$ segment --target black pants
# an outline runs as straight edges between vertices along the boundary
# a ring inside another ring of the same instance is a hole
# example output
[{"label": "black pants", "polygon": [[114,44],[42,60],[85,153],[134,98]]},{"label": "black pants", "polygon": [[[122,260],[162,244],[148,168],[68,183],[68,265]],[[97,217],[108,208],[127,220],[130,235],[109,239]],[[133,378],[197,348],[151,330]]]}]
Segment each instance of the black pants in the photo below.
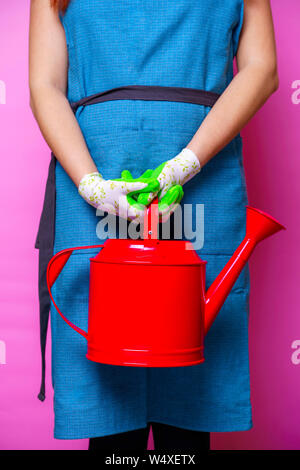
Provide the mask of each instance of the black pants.
[{"label": "black pants", "polygon": [[164,424],[153,422],[149,422],[147,427],[132,431],[94,438],[91,438],[89,442],[89,450],[146,450],[147,446],[150,424],[152,427],[155,450],[158,451],[163,450],[185,451],[187,450],[192,451],[209,450],[210,446],[210,433],[184,429]]}]

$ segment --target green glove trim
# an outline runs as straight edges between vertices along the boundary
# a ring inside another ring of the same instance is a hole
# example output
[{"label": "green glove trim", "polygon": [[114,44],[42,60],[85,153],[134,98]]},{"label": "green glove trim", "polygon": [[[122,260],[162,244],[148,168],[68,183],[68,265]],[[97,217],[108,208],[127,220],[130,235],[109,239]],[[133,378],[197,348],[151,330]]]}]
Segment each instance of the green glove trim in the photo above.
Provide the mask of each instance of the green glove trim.
[{"label": "green glove trim", "polygon": [[167,216],[172,214],[180,203],[184,195],[184,193],[183,189],[181,185],[173,185],[167,192],[159,202],[158,204],[160,219]]},{"label": "green glove trim", "polygon": [[132,191],[127,194],[127,200],[130,205],[135,208],[139,210],[144,210],[144,205],[138,202],[137,201],[139,195],[143,193],[156,192],[160,189],[160,184],[157,179],[152,177],[152,170],[146,170],[146,172],[138,178],[133,178],[131,174],[128,170],[123,170],[121,174],[121,178],[115,178],[110,181],[116,181],[131,182],[144,183],[148,185],[145,188]]},{"label": "green glove trim", "polygon": [[181,201],[184,195],[184,193],[183,189],[181,185],[174,185],[176,186],[172,186],[158,203],[159,211],[164,212],[165,212],[165,210],[172,205],[179,204]]},{"label": "green glove trim", "polygon": [[[173,185],[167,192],[159,202],[158,205],[160,216],[164,216],[171,212],[174,207],[180,203],[184,195],[183,189],[181,185]],[[150,181],[149,186],[153,184],[153,188],[155,186],[152,182],[153,178],[157,178],[154,176],[160,174],[165,164],[166,163],[162,163],[159,167],[154,170],[148,168],[139,178],[135,179],[132,176],[131,172],[127,170],[123,170],[121,174],[122,178],[120,179],[123,181],[143,181],[146,179]],[[127,197],[131,204],[136,207],[146,206],[150,204],[148,201],[149,193],[149,188],[145,188],[144,190],[131,192]],[[158,187],[156,187],[150,191],[153,192],[157,191]],[[137,200],[134,199],[138,194]],[[161,191],[159,191],[158,194],[159,195]]]}]

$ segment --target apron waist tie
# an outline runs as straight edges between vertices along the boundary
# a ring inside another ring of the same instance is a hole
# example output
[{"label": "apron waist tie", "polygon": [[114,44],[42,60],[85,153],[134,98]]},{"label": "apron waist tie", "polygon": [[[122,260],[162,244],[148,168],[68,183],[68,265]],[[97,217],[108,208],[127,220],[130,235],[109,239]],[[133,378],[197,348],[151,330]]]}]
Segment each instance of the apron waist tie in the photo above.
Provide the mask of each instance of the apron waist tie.
[{"label": "apron waist tie", "polygon": [[[38,280],[39,302],[40,326],[40,338],[42,369],[42,374],[40,392],[38,396],[39,400],[45,401],[45,370],[46,363],[45,358],[46,342],[51,302],[47,286],[46,277],[46,273],[48,264],[53,255],[55,235],[55,212],[56,196],[55,173],[56,159],[55,155],[51,152],[51,159],[49,167],[42,212],[35,244],[35,248],[39,249],[39,275]],[[181,87],[131,85],[114,88],[92,95],[86,97],[76,102],[71,102],[70,105],[75,115],[79,106],[85,106],[113,100],[136,100],[167,101],[184,102],[212,107],[221,95],[216,93],[198,89]]]},{"label": "apron waist tie", "polygon": [[85,106],[113,100],[139,100],[162,101],[167,101],[184,102],[212,107],[220,96],[220,95],[216,93],[193,88],[181,87],[155,86],[130,85],[111,89],[86,97],[76,102],[70,103],[70,104],[75,114],[79,106]]}]

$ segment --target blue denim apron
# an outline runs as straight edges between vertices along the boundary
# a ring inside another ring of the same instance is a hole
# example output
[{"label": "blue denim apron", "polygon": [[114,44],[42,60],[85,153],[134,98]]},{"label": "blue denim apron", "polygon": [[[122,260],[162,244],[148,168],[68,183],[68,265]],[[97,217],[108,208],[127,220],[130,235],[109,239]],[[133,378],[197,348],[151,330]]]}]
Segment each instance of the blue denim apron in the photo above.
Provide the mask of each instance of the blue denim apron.
[{"label": "blue denim apron", "polygon": [[[116,366],[94,363],[86,359],[86,342],[63,322],[51,307],[52,351],[52,375],[54,390],[55,438],[72,439],[96,437],[145,427],[149,420],[201,431],[239,431],[248,429],[252,426],[249,381],[248,346],[248,318],[249,272],[245,267],[205,340],[205,363],[194,366],[175,368],[148,368]],[[193,88],[221,94],[233,78],[233,59],[236,53],[243,19],[243,0],[237,0],[164,0],[131,0],[109,2],[105,0],[72,0],[66,13],[61,19],[66,35],[69,57],[68,82],[68,98],[71,103],[106,90],[131,85]],[[164,161],[175,156],[191,139],[210,110],[210,106],[188,102],[134,99],[119,99],[77,108],[76,115],[91,155],[104,178],[118,178],[122,170],[129,169],[135,177],[148,168],[154,168]],[[245,206],[247,202],[241,139],[239,134],[204,167],[200,173],[185,185],[182,204],[204,204],[204,245],[198,252],[202,258],[208,261],[206,282],[208,287],[244,237],[245,229]],[[55,172],[56,182],[54,252],[73,246],[98,244],[105,240],[100,224],[102,217],[78,195],[77,188],[57,161]],[[89,270],[89,258],[96,253],[91,251],[73,254],[53,288],[58,305],[71,321],[83,329],[87,328]]]}]

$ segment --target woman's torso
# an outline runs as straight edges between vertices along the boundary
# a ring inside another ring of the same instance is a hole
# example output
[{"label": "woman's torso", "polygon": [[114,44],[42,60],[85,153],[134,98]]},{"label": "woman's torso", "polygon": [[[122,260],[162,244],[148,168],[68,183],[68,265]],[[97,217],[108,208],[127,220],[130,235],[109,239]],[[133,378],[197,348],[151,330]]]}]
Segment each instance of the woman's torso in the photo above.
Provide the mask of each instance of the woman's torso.
[{"label": "woman's torso", "polygon": [[[65,15],[61,17],[66,33],[69,57],[68,84],[68,99],[72,102],[104,90],[126,85],[153,85],[187,87],[222,93],[233,78],[233,61],[237,48],[243,17],[243,0],[113,0],[72,0]],[[118,178],[122,169],[130,169],[135,177],[148,168],[152,168],[172,157],[188,143],[210,110],[205,106],[187,103],[162,101],[119,100],[79,108],[76,115],[91,154],[104,178]],[[243,221],[246,193],[242,163],[242,139],[238,136],[207,164],[198,176],[185,185],[185,195],[182,203],[204,203],[206,212],[206,244],[204,248],[209,254],[218,251],[230,253],[235,246],[231,236],[226,238],[221,246],[217,233],[230,231],[233,222],[217,218],[218,211],[236,211],[236,218]],[[98,220],[94,210],[78,197],[75,186],[58,163],[57,168],[57,222],[62,221],[63,227],[56,235],[56,248],[60,249],[77,244],[91,244],[100,240],[94,228]],[[242,236],[241,229],[237,236]]]},{"label": "woman's torso", "polygon": [[[232,79],[233,73],[232,61],[236,52],[243,16],[243,0],[150,0],[71,0],[69,7],[62,20],[65,28],[69,55],[68,99],[72,101],[112,88],[127,85],[152,85],[190,87],[222,93]],[[186,106],[155,102],[154,105],[148,103],[141,109],[135,109],[136,103],[128,109],[134,119],[138,111],[138,122],[133,123],[144,129],[168,126],[178,117],[181,128],[196,131],[204,111],[201,106]],[[111,119],[115,127],[122,126],[124,109],[123,104],[114,102],[98,106],[97,110],[91,107],[78,114],[79,121],[86,135],[94,131],[91,120],[98,110],[114,114]],[[99,119],[97,125],[100,132],[105,132],[111,128],[111,122]]]}]

